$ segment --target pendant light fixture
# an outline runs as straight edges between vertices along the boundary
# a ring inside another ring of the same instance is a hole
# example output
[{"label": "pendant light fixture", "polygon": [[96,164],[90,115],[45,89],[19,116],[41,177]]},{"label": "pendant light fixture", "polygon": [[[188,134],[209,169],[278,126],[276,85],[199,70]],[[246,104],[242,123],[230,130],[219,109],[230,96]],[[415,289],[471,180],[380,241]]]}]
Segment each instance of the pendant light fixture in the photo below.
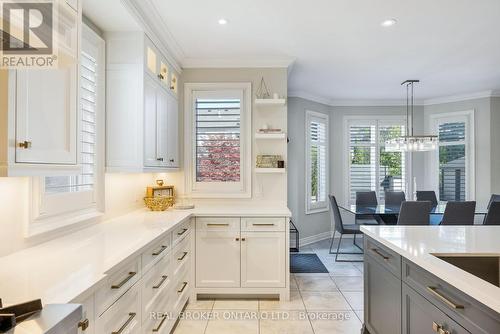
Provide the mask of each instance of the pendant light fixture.
[{"label": "pendant light fixture", "polygon": [[420,152],[436,150],[438,145],[438,137],[434,135],[414,135],[413,123],[414,107],[414,84],[419,82],[419,80],[406,80],[400,85],[405,85],[407,93],[406,102],[406,130],[405,135],[396,138],[390,139],[385,143],[385,150],[388,152]]}]

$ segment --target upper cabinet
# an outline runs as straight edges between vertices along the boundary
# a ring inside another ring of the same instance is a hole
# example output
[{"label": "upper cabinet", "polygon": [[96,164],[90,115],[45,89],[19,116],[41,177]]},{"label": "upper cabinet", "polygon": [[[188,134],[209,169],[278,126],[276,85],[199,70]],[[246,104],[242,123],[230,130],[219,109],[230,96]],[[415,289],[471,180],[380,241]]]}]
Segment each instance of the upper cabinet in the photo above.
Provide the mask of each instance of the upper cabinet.
[{"label": "upper cabinet", "polygon": [[179,156],[177,82],[177,75],[164,56],[145,34],[141,32],[111,33],[106,35],[107,55],[107,154],[107,172],[137,172],[166,171],[179,168]]},{"label": "upper cabinet", "polygon": [[78,121],[79,65],[81,22],[81,11],[76,0],[58,3],[58,23],[54,30],[57,46],[58,67],[53,69],[22,69],[0,70],[0,176],[58,175],[79,172],[78,159],[78,144],[77,131]]}]

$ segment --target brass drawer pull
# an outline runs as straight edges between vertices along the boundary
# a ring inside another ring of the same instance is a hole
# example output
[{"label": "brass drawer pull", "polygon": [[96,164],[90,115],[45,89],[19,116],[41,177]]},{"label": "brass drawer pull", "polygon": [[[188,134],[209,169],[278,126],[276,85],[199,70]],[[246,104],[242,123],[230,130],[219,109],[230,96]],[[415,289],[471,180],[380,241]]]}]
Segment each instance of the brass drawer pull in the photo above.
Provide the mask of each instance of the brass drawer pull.
[{"label": "brass drawer pull", "polygon": [[119,289],[123,286],[138,273],[134,272],[129,272],[127,277],[126,278],[116,285],[112,285],[111,288],[112,289]]},{"label": "brass drawer pull", "polygon": [[167,318],[167,316],[163,315],[162,318],[161,322],[160,322],[156,328],[152,329],[152,332],[159,332],[160,330]]},{"label": "brass drawer pull", "polygon": [[159,250],[152,253],[152,256],[157,256],[159,255],[168,248],[168,246],[162,245],[160,249]]},{"label": "brass drawer pull", "polygon": [[187,256],[188,252],[183,252],[183,255],[176,260],[181,261]]},{"label": "brass drawer pull", "polygon": [[241,239],[237,238],[234,240],[238,241]]},{"label": "brass drawer pull", "polygon": [[444,330],[443,327],[435,322],[433,322],[432,327],[434,332],[435,332],[439,334],[451,334],[451,332],[447,330]]},{"label": "brass drawer pull", "polygon": [[18,142],[18,147],[21,148],[26,149],[30,149],[32,145],[32,142],[30,141],[24,141],[19,143]]},{"label": "brass drawer pull", "polygon": [[183,285],[180,290],[176,291],[179,293],[182,293],[188,284],[187,282],[183,282]]},{"label": "brass drawer pull", "polygon": [[241,238],[241,241],[246,241],[246,238]]},{"label": "brass drawer pull", "polygon": [[207,227],[216,227],[229,226],[229,223],[207,223]]},{"label": "brass drawer pull", "polygon": [[459,304],[455,304],[455,303],[451,301],[446,297],[437,291],[438,289],[439,288],[435,287],[428,286],[427,289],[430,293],[452,308],[457,309],[464,309],[464,306]]},{"label": "brass drawer pull", "polygon": [[157,289],[160,288],[167,279],[168,277],[167,275],[163,275],[161,279],[158,284],[152,287],[153,289]]},{"label": "brass drawer pull", "polygon": [[372,252],[379,256],[383,258],[384,261],[388,261],[390,258],[390,257],[383,254],[377,249],[375,248],[370,249]]},{"label": "brass drawer pull", "polygon": [[275,226],[275,224],[273,223],[253,223],[253,226]]},{"label": "brass drawer pull", "polygon": [[183,228],[183,230],[182,231],[177,233],[177,235],[181,236],[182,235],[189,229]]},{"label": "brass drawer pull", "polygon": [[86,330],[89,326],[89,320],[87,319],[85,319],[79,322],[78,323],[78,328],[81,328],[82,331],[86,331]]},{"label": "brass drawer pull", "polygon": [[129,313],[129,317],[125,323],[120,327],[118,331],[114,331],[110,334],[121,334],[131,322],[134,318],[136,315],[136,313],[131,313],[133,312]]}]

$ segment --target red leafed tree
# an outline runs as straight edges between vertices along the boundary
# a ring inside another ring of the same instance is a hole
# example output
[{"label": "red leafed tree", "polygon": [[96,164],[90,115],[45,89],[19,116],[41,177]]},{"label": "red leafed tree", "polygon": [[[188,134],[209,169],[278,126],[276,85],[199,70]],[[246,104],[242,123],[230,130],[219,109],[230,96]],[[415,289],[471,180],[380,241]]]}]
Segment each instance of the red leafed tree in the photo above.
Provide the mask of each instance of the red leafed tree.
[{"label": "red leafed tree", "polygon": [[198,142],[197,161],[197,182],[240,182],[240,150],[239,135],[232,134],[223,135],[207,134]]}]

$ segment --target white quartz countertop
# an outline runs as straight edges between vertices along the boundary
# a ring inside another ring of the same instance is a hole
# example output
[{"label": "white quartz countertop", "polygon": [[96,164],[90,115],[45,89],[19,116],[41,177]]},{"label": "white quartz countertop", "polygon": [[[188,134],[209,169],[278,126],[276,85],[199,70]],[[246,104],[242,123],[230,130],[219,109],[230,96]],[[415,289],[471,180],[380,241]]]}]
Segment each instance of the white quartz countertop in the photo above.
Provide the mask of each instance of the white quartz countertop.
[{"label": "white quartz countertop", "polygon": [[108,272],[135,256],[139,255],[151,243],[162,237],[180,223],[195,216],[290,216],[290,211],[284,206],[273,206],[254,204],[225,205],[201,204],[190,210],[170,210],[162,212],[152,212],[146,209],[140,210],[82,229],[70,234],[0,258],[0,297],[5,305],[23,302],[32,299],[41,298],[44,304],[59,303],[69,303],[84,295],[102,283]]},{"label": "white quartz countertop", "polygon": [[384,245],[468,295],[493,310],[500,313],[500,288],[440,259],[432,254],[447,255],[473,255],[500,256],[500,226],[361,226],[363,233]]}]

